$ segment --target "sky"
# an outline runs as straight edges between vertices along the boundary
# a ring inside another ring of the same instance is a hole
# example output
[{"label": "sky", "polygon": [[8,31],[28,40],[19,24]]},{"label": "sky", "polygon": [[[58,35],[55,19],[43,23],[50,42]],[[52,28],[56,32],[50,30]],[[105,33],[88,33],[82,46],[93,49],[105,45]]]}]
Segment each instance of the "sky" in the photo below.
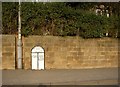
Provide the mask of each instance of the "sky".
[{"label": "sky", "polygon": [[[120,0],[21,0],[21,2],[31,2],[35,1],[42,2],[119,2]],[[3,2],[18,2],[20,0],[0,0]]]}]

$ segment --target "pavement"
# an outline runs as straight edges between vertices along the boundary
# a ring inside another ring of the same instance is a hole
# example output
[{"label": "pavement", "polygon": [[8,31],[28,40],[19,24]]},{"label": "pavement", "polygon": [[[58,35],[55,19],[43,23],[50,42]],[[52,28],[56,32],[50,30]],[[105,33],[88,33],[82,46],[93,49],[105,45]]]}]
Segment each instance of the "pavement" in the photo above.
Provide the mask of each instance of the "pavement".
[{"label": "pavement", "polygon": [[2,70],[2,85],[118,85],[118,69],[116,68],[105,68],[107,69],[103,68],[99,68],[101,69],[68,69],[62,70],[64,69],[50,70]]}]

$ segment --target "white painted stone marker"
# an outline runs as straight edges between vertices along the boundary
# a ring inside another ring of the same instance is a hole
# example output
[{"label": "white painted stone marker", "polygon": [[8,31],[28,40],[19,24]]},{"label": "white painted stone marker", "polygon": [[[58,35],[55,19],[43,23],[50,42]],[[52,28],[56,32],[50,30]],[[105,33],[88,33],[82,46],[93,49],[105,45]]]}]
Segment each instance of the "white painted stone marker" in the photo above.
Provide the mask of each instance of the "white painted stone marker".
[{"label": "white painted stone marker", "polygon": [[37,46],[33,48],[32,51],[32,69],[37,70],[42,70],[40,69],[44,70],[44,49],[42,47],[38,46]]}]

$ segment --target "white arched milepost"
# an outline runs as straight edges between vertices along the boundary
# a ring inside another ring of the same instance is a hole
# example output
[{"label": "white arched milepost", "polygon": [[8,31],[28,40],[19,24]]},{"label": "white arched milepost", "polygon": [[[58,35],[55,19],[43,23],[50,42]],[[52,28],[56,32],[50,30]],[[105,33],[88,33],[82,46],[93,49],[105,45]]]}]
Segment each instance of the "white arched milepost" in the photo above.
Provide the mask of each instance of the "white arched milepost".
[{"label": "white arched milepost", "polygon": [[37,46],[33,48],[32,51],[32,69],[37,70],[42,70],[40,69],[44,70],[44,49],[42,47],[38,46]]}]

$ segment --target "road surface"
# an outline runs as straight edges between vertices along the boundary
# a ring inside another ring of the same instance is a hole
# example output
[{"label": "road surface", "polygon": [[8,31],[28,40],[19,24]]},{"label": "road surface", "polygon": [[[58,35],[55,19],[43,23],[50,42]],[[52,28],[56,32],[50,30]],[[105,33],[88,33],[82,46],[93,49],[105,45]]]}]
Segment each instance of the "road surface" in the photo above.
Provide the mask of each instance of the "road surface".
[{"label": "road surface", "polygon": [[116,68],[110,68],[108,69],[75,69],[69,70],[71,69],[65,70],[3,70],[2,73],[2,84],[5,85],[117,85],[118,83],[118,69]]}]

